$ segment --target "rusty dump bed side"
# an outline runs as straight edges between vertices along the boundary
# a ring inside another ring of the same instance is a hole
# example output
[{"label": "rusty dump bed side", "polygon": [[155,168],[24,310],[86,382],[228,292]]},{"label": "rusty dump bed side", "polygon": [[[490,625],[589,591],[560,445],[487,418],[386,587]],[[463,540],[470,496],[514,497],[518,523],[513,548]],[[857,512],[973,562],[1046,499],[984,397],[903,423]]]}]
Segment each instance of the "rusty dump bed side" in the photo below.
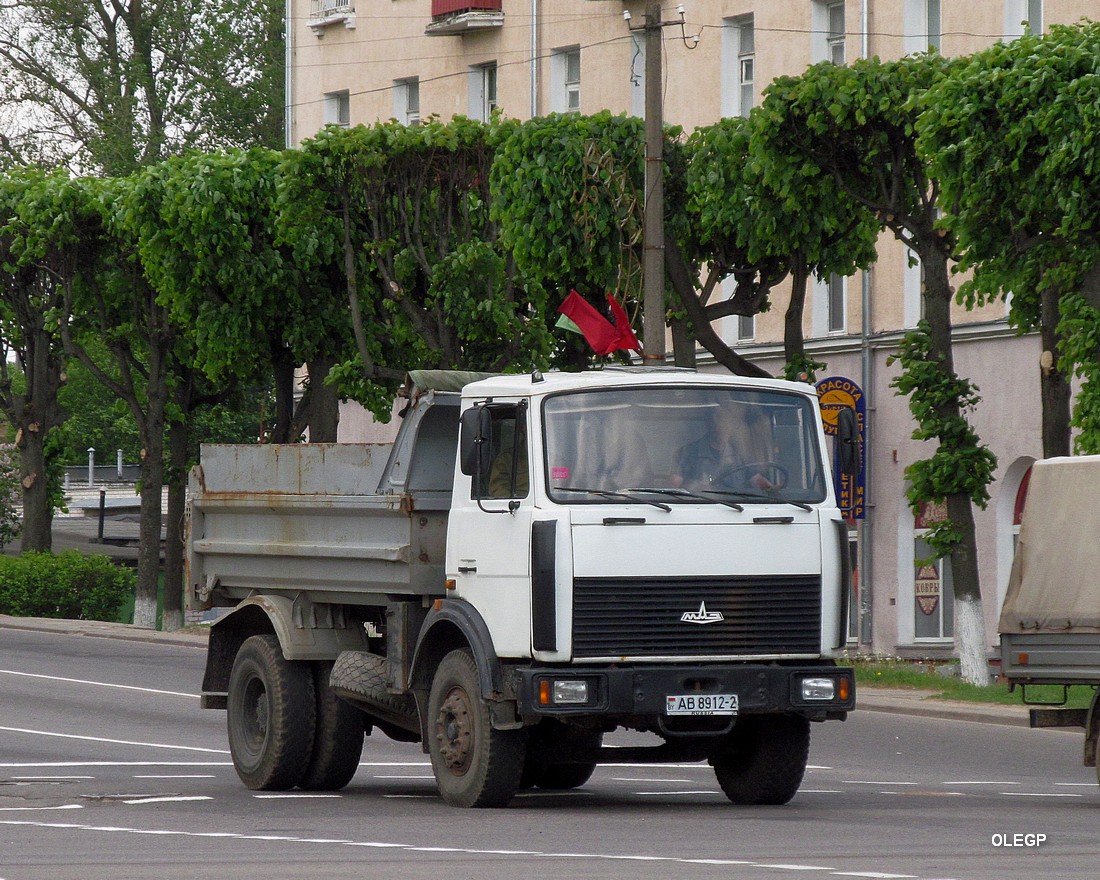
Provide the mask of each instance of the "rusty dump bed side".
[{"label": "rusty dump bed side", "polygon": [[381,604],[392,598],[433,595],[443,592],[446,528],[457,436],[457,401],[422,400],[405,419],[394,444],[322,444],[203,446],[200,463],[191,473],[188,551],[189,605],[194,608],[233,604],[254,593],[306,596],[312,603]]}]

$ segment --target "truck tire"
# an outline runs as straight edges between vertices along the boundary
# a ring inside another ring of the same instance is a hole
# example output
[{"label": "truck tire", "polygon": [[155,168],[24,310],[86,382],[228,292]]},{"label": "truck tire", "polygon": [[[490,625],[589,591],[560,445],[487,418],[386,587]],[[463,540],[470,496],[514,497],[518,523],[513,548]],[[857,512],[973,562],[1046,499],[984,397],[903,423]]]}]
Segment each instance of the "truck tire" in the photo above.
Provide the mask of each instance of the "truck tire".
[{"label": "truck tire", "polygon": [[300,782],[310,761],[314,738],[316,704],[312,671],[309,663],[288,661],[283,658],[277,638],[272,635],[256,635],[245,640],[236,655],[229,680],[227,704],[227,723],[229,743],[235,769],[242,781],[252,790],[287,790]]},{"label": "truck tire", "polygon": [[316,726],[310,763],[299,785],[302,789],[314,791],[336,791],[346,787],[357,771],[364,743],[364,717],[360,711],[338,697],[328,683],[333,663],[320,661],[312,664],[316,702]]},{"label": "truck tire", "polygon": [[393,739],[404,742],[419,742],[419,720],[415,700],[410,694],[389,694],[389,672],[386,657],[362,651],[343,651],[338,656],[333,666],[331,681],[336,694],[363,710],[368,720]]},{"label": "truck tire", "polygon": [[440,794],[449,805],[464,807],[501,807],[507,805],[518,789],[524,764],[525,736],[522,730],[497,730],[492,727],[488,705],[481,699],[479,678],[475,661],[469,650],[455,650],[445,656],[435,672],[428,701],[427,730],[429,754]]},{"label": "truck tire", "polygon": [[740,720],[719,753],[711,758],[719,784],[731,802],[741,805],[781,805],[790,801],[799,789],[808,760],[810,733],[808,719],[791,715],[746,716]]}]

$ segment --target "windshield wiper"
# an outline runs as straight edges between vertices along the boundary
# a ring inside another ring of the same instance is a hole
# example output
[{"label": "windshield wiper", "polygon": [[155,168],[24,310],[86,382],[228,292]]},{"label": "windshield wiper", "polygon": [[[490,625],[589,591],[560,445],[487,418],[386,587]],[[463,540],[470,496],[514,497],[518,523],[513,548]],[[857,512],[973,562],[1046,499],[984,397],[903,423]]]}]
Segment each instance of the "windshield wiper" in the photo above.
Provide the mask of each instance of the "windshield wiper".
[{"label": "windshield wiper", "polygon": [[735,501],[718,498],[710,498],[702,494],[679,488],[638,487],[629,489],[630,492],[648,492],[658,494],[663,494],[675,497],[689,498],[702,501],[709,504],[716,502],[732,508],[739,512],[743,512],[744,507]]},{"label": "windshield wiper", "polygon": [[728,490],[703,490],[704,494],[709,495],[718,495],[739,498],[763,501],[769,501],[788,504],[799,508],[806,511],[813,511],[811,506],[802,502],[785,498],[776,494],[769,494],[752,492]]},{"label": "windshield wiper", "polygon": [[592,494],[602,497],[611,498],[620,498],[628,500],[632,502],[652,505],[667,512],[671,512],[672,508],[668,505],[664,503],[638,497],[627,492],[593,489],[594,488],[572,487],[554,487],[554,491],[563,492],[572,492]]}]

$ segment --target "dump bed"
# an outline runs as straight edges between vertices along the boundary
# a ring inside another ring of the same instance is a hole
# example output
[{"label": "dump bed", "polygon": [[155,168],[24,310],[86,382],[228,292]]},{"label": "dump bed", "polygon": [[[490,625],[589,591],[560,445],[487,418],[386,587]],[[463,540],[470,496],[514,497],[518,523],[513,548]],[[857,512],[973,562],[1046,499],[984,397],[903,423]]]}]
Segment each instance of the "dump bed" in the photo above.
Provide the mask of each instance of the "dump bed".
[{"label": "dump bed", "polygon": [[1100,683],[1100,504],[1096,501],[1100,484],[1100,456],[1059,457],[1037,462],[1033,467],[1010,580],[999,623],[1003,673],[1009,680],[1026,683]]},{"label": "dump bed", "polygon": [[363,604],[385,602],[387,597],[434,595],[443,592],[446,530],[456,450],[458,395],[427,395],[409,409],[394,444],[205,445],[190,480],[189,593],[192,606],[233,605],[255,590],[292,597],[304,591],[312,602]]}]

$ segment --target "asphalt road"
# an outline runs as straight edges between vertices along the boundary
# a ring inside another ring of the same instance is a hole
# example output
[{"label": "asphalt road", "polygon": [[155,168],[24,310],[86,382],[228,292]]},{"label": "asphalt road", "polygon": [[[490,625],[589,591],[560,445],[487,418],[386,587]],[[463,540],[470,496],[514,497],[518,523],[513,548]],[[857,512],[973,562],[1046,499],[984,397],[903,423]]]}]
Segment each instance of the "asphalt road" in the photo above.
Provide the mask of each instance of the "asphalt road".
[{"label": "asphalt road", "polygon": [[478,811],[450,809],[436,796],[428,762],[417,746],[394,743],[377,733],[368,740],[360,770],[350,786],[338,795],[252,793],[237,780],[229,759],[223,713],[200,710],[198,696],[204,656],[200,648],[0,628],[0,880],[166,878],[486,878],[744,878],[748,880],[842,877],[995,880],[1095,877],[1100,796],[1094,771],[1080,766],[1081,734],[857,711],[847,722],[815,726],[808,777],[792,804],[779,808],[738,808],[727,803],[707,765],[603,766],[585,787],[569,793],[521,793],[507,810]]}]

